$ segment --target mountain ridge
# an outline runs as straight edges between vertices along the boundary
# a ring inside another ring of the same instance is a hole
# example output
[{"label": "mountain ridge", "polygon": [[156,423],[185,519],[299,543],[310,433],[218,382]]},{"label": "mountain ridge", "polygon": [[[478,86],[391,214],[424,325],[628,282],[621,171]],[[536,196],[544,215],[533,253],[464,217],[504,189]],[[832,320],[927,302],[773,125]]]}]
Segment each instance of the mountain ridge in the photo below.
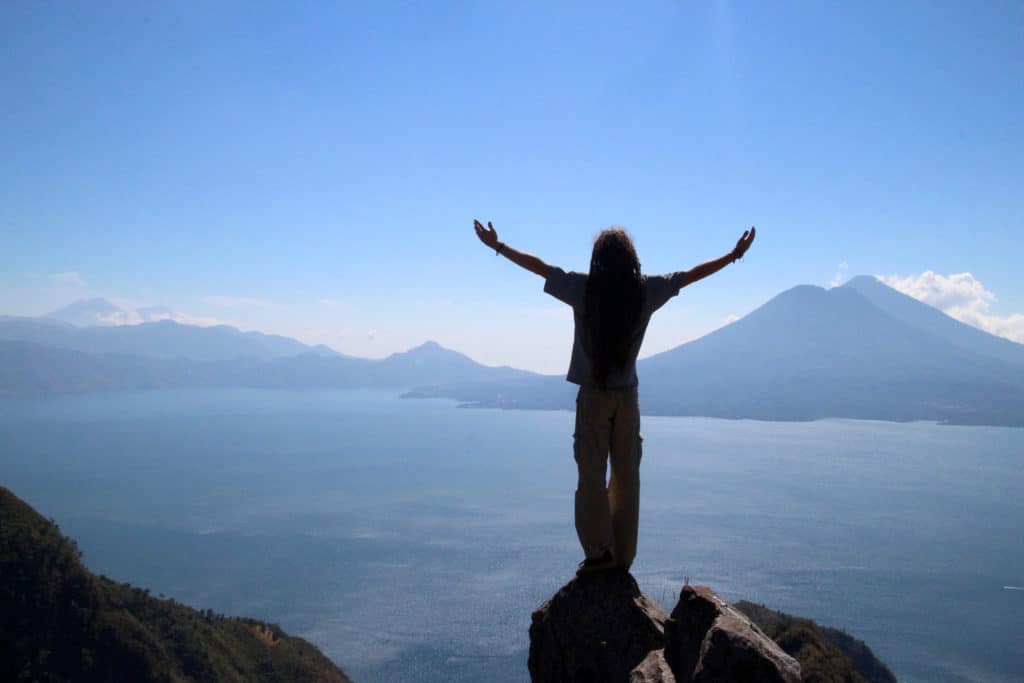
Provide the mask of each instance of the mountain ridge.
[{"label": "mountain ridge", "polygon": [[308,351],[297,355],[272,358],[240,358],[200,361],[177,358],[150,358],[124,353],[94,353],[49,347],[25,341],[0,339],[0,396],[39,396],[86,393],[96,391],[148,390],[166,388],[248,387],[274,389],[314,389],[376,387],[406,390],[413,386],[450,381],[499,381],[531,376],[529,372],[503,366],[484,366],[464,355],[437,345],[437,349],[419,347],[380,359],[364,359],[337,354],[327,355]]},{"label": "mountain ridge", "polygon": [[[955,336],[959,322],[942,315],[952,333],[939,334],[899,311],[884,310],[854,287],[825,288],[799,284],[780,293],[744,317],[695,340],[638,361],[642,409],[648,415],[717,417],[734,419],[809,420],[836,417],[898,421],[924,420],[960,424],[1024,426],[1024,366],[991,352],[992,346],[971,347],[974,332]],[[410,397],[446,397],[480,407],[571,409],[574,388],[554,377],[533,377],[514,384],[488,385],[461,383],[417,388]],[[1008,341],[995,346],[1015,352],[1020,345]],[[915,306],[933,309],[910,298]]]},{"label": "mountain ridge", "polygon": [[[1024,346],[972,328],[871,278],[858,277],[843,286],[829,289],[801,284],[781,292],[744,317],[702,337],[638,361],[643,414],[773,420],[812,420],[830,417],[900,421],[923,420],[948,423],[1024,426]],[[298,353],[240,356],[223,350],[202,361],[171,357],[147,357],[122,352],[101,354],[32,342],[40,328],[16,318],[0,318],[0,395],[40,395],[106,390],[182,387],[342,388],[371,386],[404,388],[406,398],[447,398],[478,407],[571,409],[575,387],[556,375],[542,375],[505,366],[485,366],[432,340],[379,360],[323,353],[290,339]],[[186,326],[166,321],[133,327],[177,331]],[[69,329],[48,321],[42,337],[66,335]],[[118,328],[70,328],[74,330],[109,330]],[[254,337],[260,344],[270,337]]]},{"label": "mountain ridge", "polygon": [[275,358],[311,352],[327,355],[343,355],[323,345],[312,346],[288,337],[253,331],[243,331],[230,325],[197,326],[164,319],[128,325],[110,325],[81,327],[69,322],[45,317],[0,316],[0,339],[29,342],[48,347],[91,353],[122,353],[160,359],[227,360],[238,358]]},{"label": "mountain ridge", "polygon": [[874,276],[861,276],[852,278],[841,287],[855,289],[878,307],[918,328],[938,335],[959,346],[969,347],[992,356],[1015,363],[1024,364],[1024,345],[990,333],[952,318],[940,310],[919,301],[886,285]]}]

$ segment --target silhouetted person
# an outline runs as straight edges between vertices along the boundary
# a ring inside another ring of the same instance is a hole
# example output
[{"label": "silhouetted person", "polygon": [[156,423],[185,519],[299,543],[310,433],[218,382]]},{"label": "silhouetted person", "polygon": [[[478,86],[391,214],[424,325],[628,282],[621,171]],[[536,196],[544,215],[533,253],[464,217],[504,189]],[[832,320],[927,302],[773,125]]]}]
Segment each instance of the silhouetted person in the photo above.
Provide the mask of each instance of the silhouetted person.
[{"label": "silhouetted person", "polygon": [[[588,274],[565,271],[500,242],[492,224],[473,221],[478,238],[497,253],[545,279],[544,291],[574,308],[574,340],[567,380],[579,385],[573,448],[578,470],[578,484],[575,497],[575,525],[585,556],[579,571],[593,571],[615,567],[630,568],[636,553],[639,498],[639,466],[642,454],[636,361],[651,315],[685,286],[712,274],[743,256],[755,238],[756,228],[745,231],[731,252],[686,271],[644,277],[632,240],[625,230],[616,226],[602,231],[595,240]],[[611,476],[605,483],[610,454]]]}]

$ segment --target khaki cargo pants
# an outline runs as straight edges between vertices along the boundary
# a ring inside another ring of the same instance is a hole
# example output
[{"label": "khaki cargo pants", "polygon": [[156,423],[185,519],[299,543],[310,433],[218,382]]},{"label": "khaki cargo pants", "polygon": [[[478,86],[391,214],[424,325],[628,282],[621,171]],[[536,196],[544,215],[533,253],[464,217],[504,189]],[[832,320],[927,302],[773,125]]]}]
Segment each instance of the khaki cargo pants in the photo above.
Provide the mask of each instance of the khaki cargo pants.
[{"label": "khaki cargo pants", "polygon": [[[574,438],[574,454],[578,469],[578,484],[575,496],[575,523],[578,536],[587,558],[598,558],[610,549],[617,564],[629,568],[636,554],[639,502],[639,467],[642,454],[642,438],[639,431],[640,421],[637,386],[605,390],[581,387],[578,394]],[[610,454],[611,474],[605,484]]]}]

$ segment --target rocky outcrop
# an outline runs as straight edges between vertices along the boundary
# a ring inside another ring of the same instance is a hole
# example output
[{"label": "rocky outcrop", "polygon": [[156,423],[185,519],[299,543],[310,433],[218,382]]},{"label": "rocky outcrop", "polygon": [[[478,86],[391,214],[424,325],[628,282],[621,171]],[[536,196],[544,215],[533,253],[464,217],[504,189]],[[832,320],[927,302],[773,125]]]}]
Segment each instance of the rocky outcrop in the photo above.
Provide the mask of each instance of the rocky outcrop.
[{"label": "rocky outcrop", "polygon": [[666,636],[666,659],[679,681],[754,681],[768,683],[797,683],[801,680],[799,664],[739,611],[720,598],[707,586],[686,586],[682,590],[679,601],[665,626]]},{"label": "rocky outcrop", "polygon": [[[533,614],[530,630],[531,644],[528,663],[532,681],[589,681],[595,683],[630,680],[630,672],[653,651],[663,649],[665,641],[664,624],[669,617],[657,602],[642,594],[632,576],[627,571],[608,571],[583,575],[570,581]],[[658,680],[640,677],[641,681]]]},{"label": "rocky outcrop", "polygon": [[685,586],[671,616],[641,591],[632,576],[627,571],[610,571],[575,577],[533,614],[530,632],[529,670],[534,683],[673,683],[677,681],[756,681],[794,683],[800,680],[800,666],[744,616],[706,587]]}]

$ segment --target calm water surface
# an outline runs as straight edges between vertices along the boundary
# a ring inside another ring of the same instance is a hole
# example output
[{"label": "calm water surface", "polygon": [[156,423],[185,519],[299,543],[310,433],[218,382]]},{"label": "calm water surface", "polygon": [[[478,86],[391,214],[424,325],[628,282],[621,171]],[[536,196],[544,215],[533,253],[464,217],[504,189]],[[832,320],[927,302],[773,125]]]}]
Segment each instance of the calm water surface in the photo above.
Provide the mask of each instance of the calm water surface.
[{"label": "calm water surface", "polygon": [[[525,681],[530,612],[570,577],[580,557],[572,522],[574,480],[571,413],[458,409],[451,402],[401,400],[382,392],[284,392],[222,390],[93,395],[73,398],[0,402],[0,481],[78,539],[90,568],[204,608],[267,619],[313,641],[359,681]],[[645,418],[639,554],[633,571],[645,591],[671,608],[684,578],[711,585],[727,599],[746,598],[838,626],[865,640],[906,681],[1024,681],[1024,585],[1024,430],[831,420],[811,423],[774,423],[686,418]]]}]

